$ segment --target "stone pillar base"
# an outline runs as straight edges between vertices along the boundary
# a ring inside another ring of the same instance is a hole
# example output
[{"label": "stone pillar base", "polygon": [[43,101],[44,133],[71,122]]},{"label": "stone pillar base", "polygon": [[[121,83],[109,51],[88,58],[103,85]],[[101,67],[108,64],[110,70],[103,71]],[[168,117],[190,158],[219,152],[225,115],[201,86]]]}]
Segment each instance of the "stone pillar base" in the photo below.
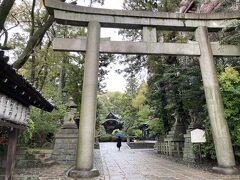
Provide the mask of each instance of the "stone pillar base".
[{"label": "stone pillar base", "polygon": [[239,174],[239,170],[235,167],[223,167],[217,166],[219,167],[213,167],[213,171],[217,173],[228,175],[234,175]]},{"label": "stone pillar base", "polygon": [[74,168],[70,170],[68,174],[68,177],[75,178],[91,178],[96,177],[100,175],[99,171],[96,169],[86,170],[82,170]]}]

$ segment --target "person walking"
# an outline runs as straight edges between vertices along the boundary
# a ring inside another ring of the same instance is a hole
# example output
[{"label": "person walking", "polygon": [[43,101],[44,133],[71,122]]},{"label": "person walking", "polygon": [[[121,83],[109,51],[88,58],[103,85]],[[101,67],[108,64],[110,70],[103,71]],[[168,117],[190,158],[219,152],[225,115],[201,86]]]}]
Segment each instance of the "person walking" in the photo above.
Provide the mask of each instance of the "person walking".
[{"label": "person walking", "polygon": [[120,136],[118,136],[117,139],[117,147],[119,150],[120,152],[121,144],[122,140]]}]

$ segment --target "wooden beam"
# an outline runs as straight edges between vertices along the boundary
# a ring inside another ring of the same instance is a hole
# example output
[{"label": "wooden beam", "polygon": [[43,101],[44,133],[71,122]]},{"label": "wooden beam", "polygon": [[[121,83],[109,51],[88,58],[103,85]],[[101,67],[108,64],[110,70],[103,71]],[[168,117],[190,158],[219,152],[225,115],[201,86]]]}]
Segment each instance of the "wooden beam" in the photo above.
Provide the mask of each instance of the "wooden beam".
[{"label": "wooden beam", "polygon": [[5,127],[9,127],[12,128],[10,127],[23,130],[26,129],[27,126],[22,124],[17,124],[6,120],[0,119],[0,128],[1,126]]},{"label": "wooden beam", "polygon": [[10,130],[9,134],[8,147],[7,156],[6,169],[5,180],[12,180],[13,178],[13,172],[15,164],[16,149],[17,139],[17,130],[18,129],[14,128]]},{"label": "wooden beam", "polygon": [[[100,53],[121,54],[129,54],[152,55],[165,55],[188,56],[200,56],[200,51],[199,46],[197,42],[191,43],[165,43],[143,42],[137,42],[115,41],[110,41],[107,39],[101,39],[100,44]],[[53,42],[53,49],[59,51],[86,52],[86,38],[71,39],[65,38],[55,38]],[[213,43],[211,44],[213,51],[213,55],[218,57],[229,56],[240,56],[240,47],[232,45],[221,45],[218,43]]]}]

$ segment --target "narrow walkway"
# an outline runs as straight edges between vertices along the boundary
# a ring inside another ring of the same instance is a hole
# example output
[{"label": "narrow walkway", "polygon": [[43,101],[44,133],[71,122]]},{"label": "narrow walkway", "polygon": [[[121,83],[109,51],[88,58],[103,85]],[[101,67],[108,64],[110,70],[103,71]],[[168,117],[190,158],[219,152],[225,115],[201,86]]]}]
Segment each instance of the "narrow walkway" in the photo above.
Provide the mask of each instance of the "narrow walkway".
[{"label": "narrow walkway", "polygon": [[196,169],[190,168],[184,165],[180,164],[161,158],[152,150],[134,149],[130,149],[124,142],[120,152],[118,150],[115,143],[100,143],[100,151],[103,165],[104,179],[109,180],[209,180],[214,179],[216,180],[227,179],[231,180],[236,179],[240,179],[240,176],[224,176],[211,173]]}]

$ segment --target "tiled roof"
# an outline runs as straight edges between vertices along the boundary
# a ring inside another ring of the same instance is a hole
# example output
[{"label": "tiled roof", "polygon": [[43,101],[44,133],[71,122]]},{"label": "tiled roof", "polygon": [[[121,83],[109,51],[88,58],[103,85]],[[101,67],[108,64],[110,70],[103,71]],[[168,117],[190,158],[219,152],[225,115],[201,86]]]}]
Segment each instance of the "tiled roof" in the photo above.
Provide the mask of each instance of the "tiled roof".
[{"label": "tiled roof", "polygon": [[18,101],[27,107],[31,105],[41,109],[45,111],[51,112],[53,110],[54,106],[44,98],[38,90],[32,86],[32,84],[21,76],[22,75],[17,74],[16,70],[13,68],[7,63],[10,57],[4,56],[4,51],[0,51],[0,92]]}]

